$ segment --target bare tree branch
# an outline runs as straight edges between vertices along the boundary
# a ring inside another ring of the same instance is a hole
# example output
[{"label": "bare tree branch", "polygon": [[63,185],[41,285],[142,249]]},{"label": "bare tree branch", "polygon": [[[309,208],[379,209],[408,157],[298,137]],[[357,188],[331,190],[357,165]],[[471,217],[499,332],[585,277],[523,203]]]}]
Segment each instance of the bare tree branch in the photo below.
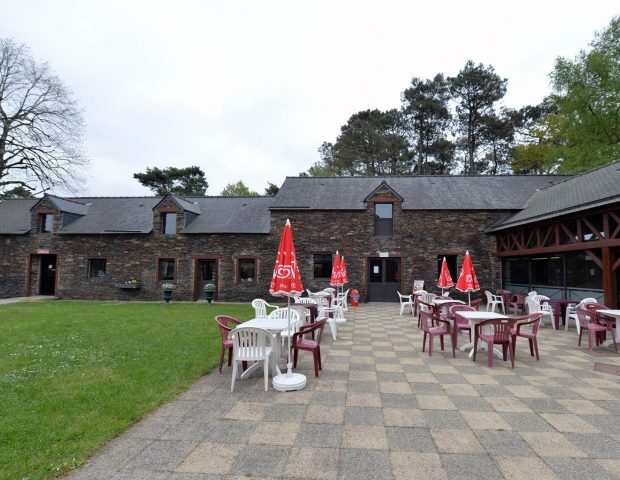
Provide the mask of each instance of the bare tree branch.
[{"label": "bare tree branch", "polygon": [[36,188],[45,189],[55,186],[70,190],[79,180],[79,170],[88,163],[82,148],[83,128],[82,113],[71,93],[53,72],[47,63],[37,64],[25,45],[17,44],[9,39],[0,39],[0,193],[12,184],[32,189]]}]

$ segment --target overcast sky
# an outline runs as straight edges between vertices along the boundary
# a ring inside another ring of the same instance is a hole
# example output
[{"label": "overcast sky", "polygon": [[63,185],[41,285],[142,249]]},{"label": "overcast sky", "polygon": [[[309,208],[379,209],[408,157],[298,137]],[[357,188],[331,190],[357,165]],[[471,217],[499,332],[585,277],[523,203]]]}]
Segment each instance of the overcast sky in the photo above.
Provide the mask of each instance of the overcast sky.
[{"label": "overcast sky", "polygon": [[242,180],[252,189],[263,193],[268,181],[280,185],[286,176],[296,176],[319,159],[317,150],[323,141],[334,141],[343,125],[353,113],[370,108],[387,109],[400,106],[400,95],[413,76],[429,78],[440,72],[455,76],[469,59],[493,66],[498,74],[509,80],[505,105],[515,107],[538,103],[549,91],[549,75],[557,56],[573,57],[620,11],[618,1],[515,1],[420,2],[406,1],[182,1],[49,1],[3,0],[0,12],[0,35],[27,44],[37,60],[48,61],[84,108],[87,127],[85,146],[92,164],[80,193],[100,196],[149,194],[131,175],[150,167],[199,165],[205,172],[209,183],[207,194],[218,195],[226,184]]}]

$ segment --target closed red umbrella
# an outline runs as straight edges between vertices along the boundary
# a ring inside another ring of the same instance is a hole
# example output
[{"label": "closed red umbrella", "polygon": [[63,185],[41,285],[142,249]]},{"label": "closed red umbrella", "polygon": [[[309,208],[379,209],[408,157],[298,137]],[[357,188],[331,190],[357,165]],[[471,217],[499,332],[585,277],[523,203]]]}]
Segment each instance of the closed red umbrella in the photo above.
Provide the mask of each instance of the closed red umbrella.
[{"label": "closed red umbrella", "polygon": [[340,256],[337,250],[333,263],[331,276],[330,281],[330,285],[334,286],[339,287],[343,285],[342,281],[341,272],[341,265]]},{"label": "closed red umbrella", "polygon": [[343,285],[349,282],[346,268],[346,264],[344,256],[342,256],[340,266],[342,283]]},{"label": "closed red umbrella", "polygon": [[438,279],[437,286],[441,288],[443,293],[444,288],[449,288],[455,285],[450,274],[447,264],[446,257],[444,257],[442,263],[440,274]]},{"label": "closed red umbrella", "polygon": [[[287,303],[290,307],[290,296],[300,295],[303,291],[303,287],[298,267],[290,222],[287,218],[282,234],[269,291],[273,296],[287,296]],[[305,375],[292,372],[291,353],[291,334],[288,337],[288,352],[287,373],[278,375],[273,378],[273,383],[274,389],[281,391],[300,390],[306,385],[306,379]],[[290,310],[289,308],[288,323],[288,331],[291,332],[290,317]]]},{"label": "closed red umbrella", "polygon": [[468,250],[466,253],[463,263],[460,275],[457,282],[456,287],[459,290],[463,292],[468,292],[468,298],[470,304],[470,293],[473,291],[479,291],[480,288],[471,259]]}]

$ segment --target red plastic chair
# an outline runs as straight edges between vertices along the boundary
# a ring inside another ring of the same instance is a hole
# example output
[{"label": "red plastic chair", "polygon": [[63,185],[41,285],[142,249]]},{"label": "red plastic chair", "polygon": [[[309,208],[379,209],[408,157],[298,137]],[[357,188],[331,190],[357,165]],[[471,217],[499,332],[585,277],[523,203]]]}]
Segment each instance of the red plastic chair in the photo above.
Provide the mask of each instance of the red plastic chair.
[{"label": "red plastic chair", "polygon": [[[320,346],[320,342],[327,318],[322,318],[314,323],[301,326],[298,332],[293,334],[291,348],[293,351],[293,367],[296,368],[297,364],[298,350],[311,351],[313,354],[314,368],[316,377],[320,377],[319,372],[322,368]],[[316,335],[314,340],[304,338],[304,335],[309,334],[313,335],[318,329],[318,335]]]},{"label": "red plastic chair", "polygon": [[[535,356],[537,361],[539,361],[539,354],[537,342],[537,334],[541,316],[542,318],[542,313],[536,313],[534,314],[513,318],[515,325],[510,332],[512,339],[513,358],[515,358],[516,342],[517,337],[522,337],[529,340],[530,352],[531,356]],[[528,325],[532,325],[531,331],[522,331],[521,328]]]},{"label": "red plastic chair", "polygon": [[421,300],[418,300],[417,305],[418,303],[418,328],[422,327],[421,326],[421,312],[424,311],[431,314],[434,312],[434,305],[432,304],[427,303]]},{"label": "red plastic chair", "polygon": [[233,346],[233,342],[228,337],[229,332],[233,329],[227,325],[232,324],[236,326],[241,324],[242,322],[232,317],[224,315],[217,315],[215,319],[219,327],[222,339],[222,344],[219,365],[219,373],[221,374],[225,351],[228,350],[228,366],[230,367],[232,362]]},{"label": "red plastic chair", "polygon": [[455,349],[457,348],[458,340],[458,336],[460,331],[464,330],[468,331],[471,340],[471,327],[469,321],[459,316],[457,312],[466,311],[476,311],[475,307],[459,304],[461,305],[454,305],[450,307],[449,312],[448,318],[452,319],[453,323],[452,334],[452,341]]},{"label": "red plastic chair", "polygon": [[[422,350],[424,353],[425,349],[427,334],[429,337],[429,356],[432,356],[433,346],[435,336],[440,336],[440,340],[441,350],[444,351],[444,335],[451,335],[450,321],[441,319],[436,315],[428,311],[420,311],[420,319],[421,327],[424,332],[423,341],[423,346]],[[454,343],[451,341],[453,357],[455,357],[455,352]]]},{"label": "red plastic chair", "polygon": [[469,306],[473,307],[476,311],[479,311],[481,303],[482,303],[482,299],[474,299],[476,300],[472,300]]},{"label": "red plastic chair", "polygon": [[[476,357],[478,341],[481,340],[487,343],[488,355],[488,364],[492,369],[493,363],[493,345],[502,345],[503,351],[503,358],[506,362],[507,353],[510,353],[512,368],[514,368],[514,360],[512,344],[512,338],[510,334],[511,329],[515,323],[513,319],[494,319],[490,320],[486,320],[475,325],[474,334],[474,351],[473,360],[475,361]],[[493,327],[493,334],[483,334],[482,329],[489,326]]]},{"label": "red plastic chair", "polygon": [[522,313],[525,313],[525,299],[526,295],[522,293],[515,293],[512,298],[508,301],[507,308],[507,312],[512,308],[514,316],[515,316],[520,308]]},{"label": "red plastic chair", "polygon": [[502,298],[502,299],[504,310],[506,313],[508,311],[508,307],[509,301],[513,296],[513,293],[507,290],[501,289],[496,289],[496,294]]},{"label": "red plastic chair", "polygon": [[595,339],[597,347],[603,338],[602,334],[610,330],[616,354],[617,352],[617,346],[615,337],[615,333],[613,330],[614,321],[610,321],[605,317],[602,318],[596,311],[602,309],[606,309],[606,307],[600,308],[591,308],[593,304],[585,304],[586,309],[576,308],[577,317],[580,324],[580,329],[578,343],[579,347],[581,344],[581,340],[584,329],[587,329],[588,333],[588,342],[589,350],[593,351],[593,344]]}]

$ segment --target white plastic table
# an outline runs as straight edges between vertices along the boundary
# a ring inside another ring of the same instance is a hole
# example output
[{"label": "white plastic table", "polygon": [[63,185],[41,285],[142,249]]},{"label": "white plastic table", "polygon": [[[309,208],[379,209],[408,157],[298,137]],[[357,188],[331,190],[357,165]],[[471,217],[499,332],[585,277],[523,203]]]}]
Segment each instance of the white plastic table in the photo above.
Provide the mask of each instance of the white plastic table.
[{"label": "white plastic table", "polygon": [[[615,327],[616,342],[620,344],[620,335],[618,326],[618,322],[620,322],[620,309],[607,309],[605,310],[598,310],[597,313],[606,316],[611,316],[616,318],[616,329]],[[608,340],[602,344],[604,347],[608,347],[612,345],[612,340]]]},{"label": "white plastic table", "polygon": [[[273,333],[278,334],[288,328],[288,319],[281,319],[265,317],[260,317],[242,323],[237,327],[248,327],[265,329]],[[272,353],[271,363],[273,376],[280,374],[281,372],[277,364],[277,359],[279,359],[281,351],[279,337],[277,334],[276,337],[272,339]],[[247,368],[242,374],[240,378],[245,378],[260,365],[256,363]]]},{"label": "white plastic table", "polygon": [[[467,311],[461,311],[456,313],[457,315],[469,321],[472,333],[472,341],[474,337],[475,324],[486,320],[499,319],[507,319],[508,317],[499,313],[491,312]],[[470,350],[469,357],[473,359],[474,349],[473,350],[474,345],[473,341],[460,347],[459,351],[464,351],[469,348]],[[493,347],[494,355],[499,358],[503,358],[503,353]],[[487,346],[486,342],[479,342],[479,349],[486,350]]]},{"label": "white plastic table", "polygon": [[432,302],[437,308],[437,312],[438,314],[441,310],[443,313],[447,313],[443,307],[445,305],[450,303],[453,304],[465,304],[465,302],[459,300],[449,299],[433,299]]}]

